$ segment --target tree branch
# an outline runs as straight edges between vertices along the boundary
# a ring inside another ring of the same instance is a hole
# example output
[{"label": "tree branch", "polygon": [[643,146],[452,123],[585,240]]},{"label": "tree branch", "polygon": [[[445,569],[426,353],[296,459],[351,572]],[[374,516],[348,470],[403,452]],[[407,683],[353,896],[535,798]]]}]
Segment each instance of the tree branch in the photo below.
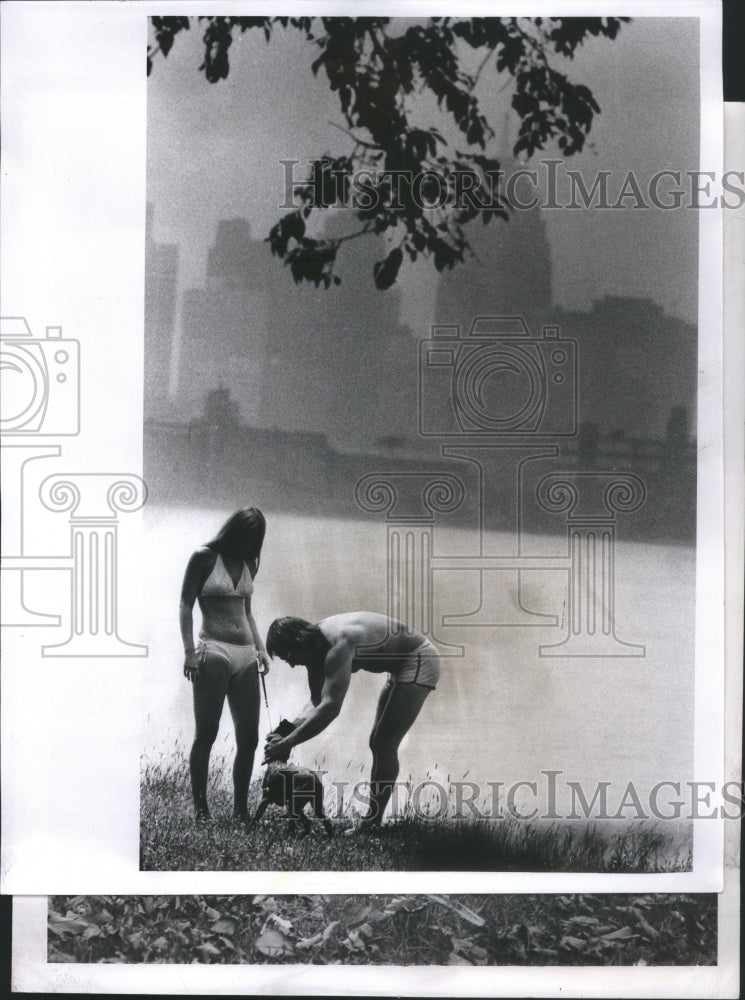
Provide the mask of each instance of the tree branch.
[{"label": "tree branch", "polygon": [[377,144],[366,141],[354,135],[354,133],[335,122],[329,121],[326,123],[346,134],[354,140],[356,144],[371,149],[378,151],[382,151],[385,148]]},{"label": "tree branch", "polygon": [[472,92],[475,88],[483,70],[490,58],[492,58],[494,54],[493,50],[489,49],[484,58],[478,67],[471,87]]}]

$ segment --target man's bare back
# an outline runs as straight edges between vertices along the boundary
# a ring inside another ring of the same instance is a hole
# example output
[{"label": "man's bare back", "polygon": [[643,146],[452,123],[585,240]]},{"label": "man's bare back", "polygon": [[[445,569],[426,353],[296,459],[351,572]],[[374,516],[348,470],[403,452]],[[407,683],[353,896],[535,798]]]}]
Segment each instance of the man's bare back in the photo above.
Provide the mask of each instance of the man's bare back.
[{"label": "man's bare back", "polygon": [[381,673],[390,671],[401,657],[409,655],[425,642],[426,637],[402,623],[385,615],[372,612],[358,611],[334,615],[320,621],[318,626],[332,648],[340,642],[352,645],[354,649],[352,672],[362,669],[370,672]]}]

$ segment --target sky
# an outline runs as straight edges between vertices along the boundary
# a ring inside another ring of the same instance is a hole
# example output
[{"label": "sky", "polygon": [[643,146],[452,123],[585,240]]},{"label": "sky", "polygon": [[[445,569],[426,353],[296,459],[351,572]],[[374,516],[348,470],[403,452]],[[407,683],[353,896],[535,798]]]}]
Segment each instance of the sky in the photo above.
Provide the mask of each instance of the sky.
[{"label": "sky", "polygon": [[[276,32],[269,46],[256,30],[236,40],[230,51],[231,69],[228,79],[210,86],[198,69],[201,59],[201,30],[195,26],[180,35],[167,59],[158,58],[148,84],[148,198],[155,206],[155,239],[180,245],[180,289],[203,286],[206,256],[220,218],[248,217],[256,237],[263,237],[280,214],[284,180],[283,158],[303,162],[330,149],[346,152],[347,140],[332,126],[344,120],[322,74],[314,79],[309,68],[316,51],[297,33]],[[628,171],[634,170],[643,190],[657,170],[694,170],[698,161],[698,28],[696,19],[638,19],[622,28],[617,40],[589,38],[572,62],[556,63],[572,80],[588,84],[601,107],[585,150],[565,163],[567,169],[580,170],[588,185],[599,170],[611,170],[610,191],[619,190]],[[615,295],[651,298],[673,316],[697,323],[697,216],[693,210],[627,209],[615,211],[555,210],[544,212],[552,258],[554,304],[567,309],[588,309],[594,299]],[[410,267],[402,273],[403,317],[418,336],[424,334],[430,321],[436,273],[429,265]],[[479,97],[497,131],[490,153],[505,156],[517,121],[508,104],[510,90],[489,66],[479,80]],[[558,156],[558,150],[549,148],[544,157]]]}]

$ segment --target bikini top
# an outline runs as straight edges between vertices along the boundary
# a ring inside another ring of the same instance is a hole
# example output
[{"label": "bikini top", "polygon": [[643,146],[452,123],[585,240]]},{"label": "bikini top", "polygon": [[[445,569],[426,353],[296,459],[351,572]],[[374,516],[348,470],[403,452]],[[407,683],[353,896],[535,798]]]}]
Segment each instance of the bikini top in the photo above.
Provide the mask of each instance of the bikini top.
[{"label": "bikini top", "polygon": [[253,593],[253,581],[245,562],[238,583],[235,587],[230,575],[223,562],[221,555],[218,553],[211,573],[200,591],[200,596],[217,597],[240,597],[245,598]]}]

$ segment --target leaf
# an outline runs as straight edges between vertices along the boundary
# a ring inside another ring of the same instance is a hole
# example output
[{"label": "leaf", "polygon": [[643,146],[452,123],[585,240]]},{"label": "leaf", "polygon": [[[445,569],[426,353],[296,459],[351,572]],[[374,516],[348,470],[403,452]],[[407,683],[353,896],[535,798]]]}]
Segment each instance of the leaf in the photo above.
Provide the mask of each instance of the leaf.
[{"label": "leaf", "polygon": [[385,907],[384,914],[390,916],[400,911],[409,912],[414,912],[423,908],[427,905],[423,902],[417,903],[412,898],[398,897],[389,902]]},{"label": "leaf", "polygon": [[599,925],[600,921],[596,917],[580,916],[574,916],[569,919],[568,923],[571,925],[576,925],[584,927],[595,927]]},{"label": "leaf", "polygon": [[47,961],[51,963],[68,963],[77,962],[77,960],[74,956],[66,954],[54,948],[50,948],[48,954]]},{"label": "leaf", "polygon": [[456,913],[464,919],[475,926],[480,927],[485,926],[485,920],[474,912],[457,901],[440,895],[428,894],[429,898],[438,903],[447,907]]},{"label": "leaf", "polygon": [[212,924],[210,930],[218,934],[225,934],[229,935],[234,934],[239,922],[233,918],[220,918]]},{"label": "leaf", "polygon": [[644,919],[641,915],[637,920],[637,927],[640,932],[650,940],[655,941],[659,936],[659,932]]},{"label": "leaf", "polygon": [[610,933],[602,936],[602,940],[606,941],[625,940],[630,940],[636,936],[630,926],[626,926]]},{"label": "leaf", "polygon": [[340,924],[340,921],[336,920],[329,923],[324,930],[322,934],[322,943],[326,943]]},{"label": "leaf", "polygon": [[567,935],[562,937],[559,943],[559,947],[568,948],[575,950],[585,949],[587,942],[583,939]]},{"label": "leaf", "polygon": [[350,930],[346,938],[340,943],[350,951],[366,951],[366,946],[364,941],[361,937],[355,930]]},{"label": "leaf", "polygon": [[212,944],[208,942],[198,946],[196,950],[206,955],[214,957],[222,957],[222,952]]},{"label": "leaf", "polygon": [[454,951],[464,955],[474,964],[482,965],[486,963],[487,953],[484,948],[475,944],[469,939],[464,939],[451,936],[451,940]]},{"label": "leaf", "polygon": [[215,921],[221,918],[221,913],[207,906],[204,910],[205,915],[212,921]]},{"label": "leaf", "polygon": [[129,936],[128,943],[131,948],[137,951],[141,951],[144,946],[144,938],[141,931],[136,931]]},{"label": "leaf", "polygon": [[293,925],[291,921],[281,917],[276,913],[272,913],[269,917],[267,923],[270,923],[279,929],[283,933],[287,934],[293,931]]},{"label": "leaf", "polygon": [[293,950],[291,942],[279,930],[273,929],[268,929],[257,938],[254,943],[258,951],[269,957],[280,957],[286,955],[292,954]]},{"label": "leaf", "polygon": [[390,287],[395,283],[403,258],[403,253],[401,247],[394,247],[384,260],[374,263],[373,272],[375,284],[378,289],[384,290]]},{"label": "leaf", "polygon": [[90,926],[88,922],[80,919],[68,917],[61,917],[56,914],[52,914],[49,921],[49,928],[55,933],[62,935],[67,934],[76,935],[81,934]]},{"label": "leaf", "polygon": [[341,922],[350,926],[364,922],[370,913],[372,909],[370,904],[352,900],[345,906],[340,915]]},{"label": "leaf", "polygon": [[452,966],[458,965],[459,966],[466,966],[473,967],[473,963],[469,961],[456,952],[453,952],[448,956],[447,965]]},{"label": "leaf", "polygon": [[323,933],[319,933],[308,938],[304,938],[296,942],[295,947],[298,950],[306,950],[314,946],[323,942]]}]

